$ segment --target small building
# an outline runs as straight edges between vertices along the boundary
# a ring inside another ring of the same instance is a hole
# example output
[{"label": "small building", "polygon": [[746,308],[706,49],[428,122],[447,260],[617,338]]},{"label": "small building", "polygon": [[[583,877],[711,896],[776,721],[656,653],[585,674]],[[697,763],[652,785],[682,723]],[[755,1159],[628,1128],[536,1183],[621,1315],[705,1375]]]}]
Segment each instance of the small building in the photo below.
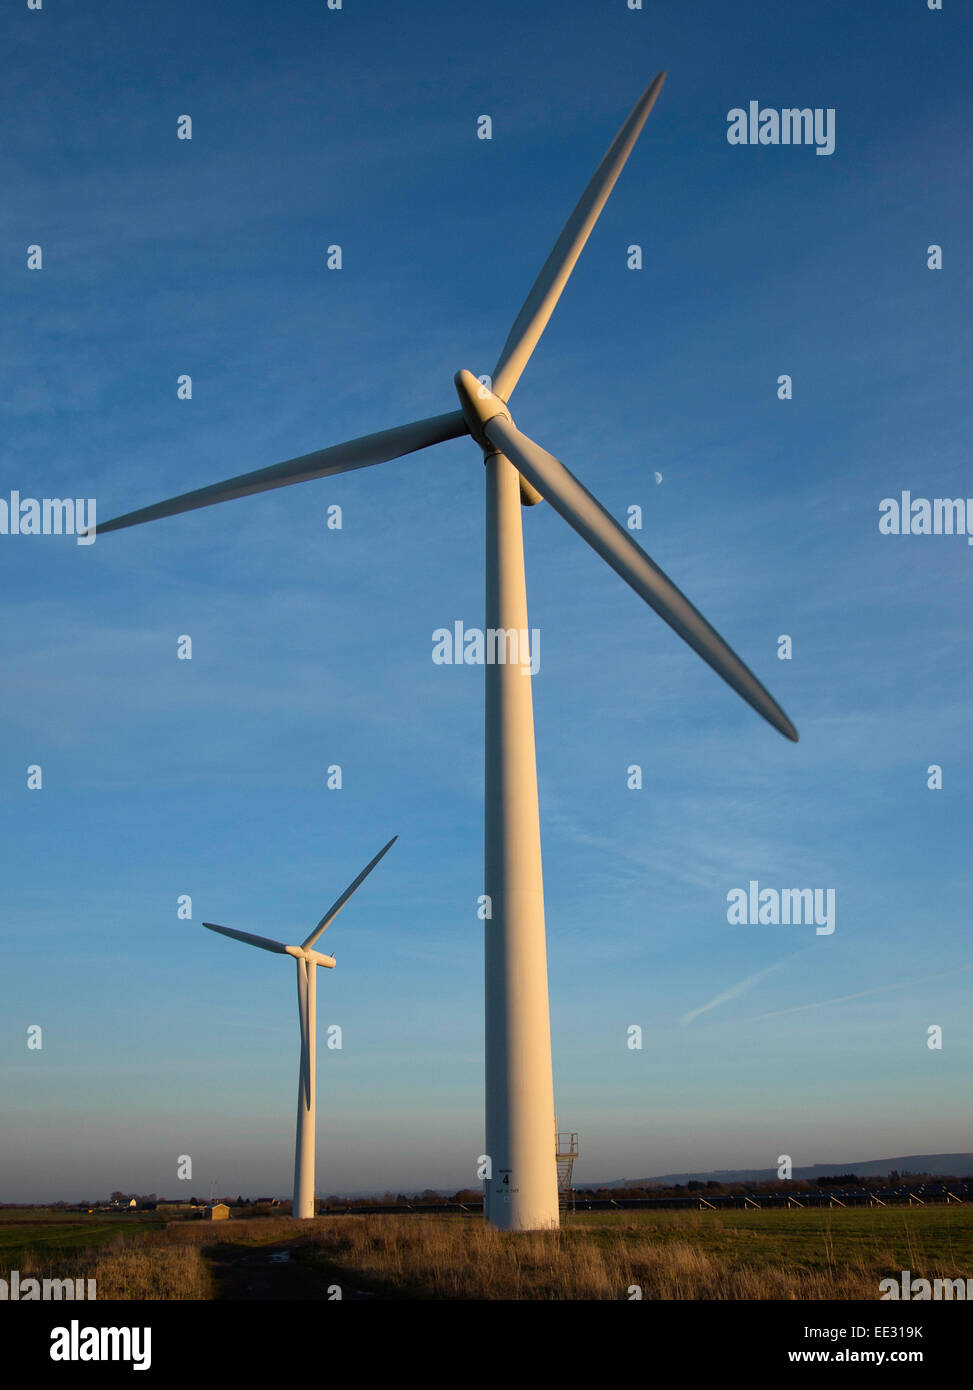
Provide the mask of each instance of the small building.
[{"label": "small building", "polygon": [[222,1220],[229,1219],[230,1214],[230,1210],[228,1205],[224,1203],[215,1203],[207,1207],[207,1216],[213,1220]]}]

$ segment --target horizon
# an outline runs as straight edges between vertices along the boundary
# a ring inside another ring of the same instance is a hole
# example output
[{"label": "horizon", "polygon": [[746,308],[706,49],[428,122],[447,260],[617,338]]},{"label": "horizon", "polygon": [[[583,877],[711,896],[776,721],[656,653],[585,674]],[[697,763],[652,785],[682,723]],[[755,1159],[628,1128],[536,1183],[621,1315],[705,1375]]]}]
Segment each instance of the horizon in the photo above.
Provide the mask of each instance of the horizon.
[{"label": "horizon", "polygon": [[[941,1168],[896,1169],[865,1173],[856,1170],[887,1164],[947,1158],[966,1160],[973,1171],[973,1155],[969,1154],[932,1155],[909,1155],[888,1159],[806,1165],[795,1169],[791,1179],[774,1176],[774,1170],[720,1169],[662,1174],[648,1177],[593,1180],[572,1184],[571,1191],[603,1190],[650,1185],[678,1188],[687,1184],[666,1181],[677,1177],[701,1185],[703,1179],[716,1179],[714,1186],[799,1182],[813,1182],[819,1180],[798,1176],[823,1168],[820,1178],[831,1181],[853,1175],[867,1181],[892,1180],[904,1181],[914,1178],[973,1180],[973,1173],[960,1175],[963,1164],[948,1172]],[[132,1199],[164,1205],[188,1204],[205,1207],[215,1202],[236,1204],[239,1199],[246,1205],[290,1205],[293,1194],[231,1197],[228,1191],[201,1199],[194,1194],[173,1196],[114,1189],[108,1196],[73,1203],[63,1198],[35,1204],[41,1206],[125,1205]],[[470,1192],[481,1195],[475,1188],[427,1188],[404,1189],[390,1188],[380,1193],[374,1189],[315,1191],[315,1201],[374,1199],[382,1205],[387,1197],[420,1198],[429,1194],[453,1199]],[[30,1206],[34,1204],[8,1202],[0,1198],[0,1207]],[[119,1192],[119,1201],[115,1202],[114,1192]]]},{"label": "horizon", "polygon": [[[958,141],[967,101],[959,17],[922,10],[873,17],[827,0],[805,13],[702,5],[690,35],[679,16],[561,5],[561,25],[501,0],[493,17],[519,34],[483,71],[454,62],[478,41],[482,20],[439,1],[381,16],[299,0],[268,27],[261,4],[172,3],[96,0],[95,14],[23,14],[8,92],[5,464],[0,496],[95,498],[103,520],[187,490],[455,406],[454,371],[488,372],[557,235],[633,103],[656,71],[669,73],[657,104],[516,392],[516,422],[573,470],[620,522],[641,506],[640,543],[765,683],[801,732],[794,746],[765,725],[543,505],[524,510],[529,626],[541,634],[534,691],[557,1125],[581,1136],[576,1170],[673,1172],[812,1167],[823,1150],[963,1152],[973,961],[965,936],[972,877],[963,824],[970,786],[970,551],[956,535],[894,535],[879,528],[888,499],[965,497],[969,488],[967,185]],[[0,752],[4,844],[0,1179],[15,1201],[58,1190],[176,1189],[179,1157],[193,1157],[189,1190],[285,1191],[293,1168],[298,1045],[291,969],[204,932],[202,922],[297,941],[391,834],[400,840],[321,939],[338,964],[318,982],[317,1191],[472,1188],[483,1143],[483,671],[435,661],[436,631],[483,627],[483,465],[469,438],[393,461],[95,539],[0,534],[0,618],[7,719]],[[834,110],[834,150],[730,143],[727,113],[749,104]],[[760,891],[822,893],[799,923],[750,918]],[[44,246],[43,271],[24,269],[32,243]],[[193,140],[175,138],[181,113],[193,115]],[[928,245],[943,245],[943,270],[927,268]]]}]

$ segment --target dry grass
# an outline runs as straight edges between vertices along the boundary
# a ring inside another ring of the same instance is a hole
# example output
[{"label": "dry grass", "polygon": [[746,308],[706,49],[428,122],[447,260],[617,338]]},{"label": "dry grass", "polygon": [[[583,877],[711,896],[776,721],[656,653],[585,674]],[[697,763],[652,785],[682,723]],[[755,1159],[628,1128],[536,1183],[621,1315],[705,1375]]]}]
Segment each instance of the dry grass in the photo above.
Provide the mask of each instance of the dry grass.
[{"label": "dry grass", "polygon": [[121,1248],[103,1252],[97,1257],[92,1273],[95,1279],[98,1299],[143,1300],[209,1300],[213,1295],[213,1279],[198,1246],[175,1242],[155,1244],[149,1248],[140,1241]]},{"label": "dry grass", "polygon": [[927,1278],[973,1276],[973,1207],[914,1210],[868,1209],[834,1211],[670,1212],[569,1217],[560,1232],[520,1234],[498,1232],[478,1221],[452,1217],[344,1217],[319,1220],[307,1256],[340,1273],[351,1285],[399,1296],[456,1299],[626,1300],[639,1290],[642,1299],[717,1300],[877,1300],[880,1280],[907,1268]]},{"label": "dry grass", "polygon": [[881,1279],[906,1268],[926,1278],[973,1276],[973,1206],[953,1209],[702,1213],[668,1212],[630,1217],[626,1214],[569,1217],[559,1233],[501,1233],[474,1217],[409,1215],[323,1217],[297,1225],[289,1218],[236,1219],[223,1223],[177,1221],[163,1229],[118,1235],[112,1247],[56,1259],[49,1249],[19,1265],[23,1274],[96,1277],[99,1299],[209,1299],[218,1292],[206,1257],[226,1248],[292,1244],[294,1257],[327,1282],[392,1298],[482,1300],[626,1300],[638,1289],[645,1300],[876,1300]]},{"label": "dry grass", "polygon": [[755,1251],[753,1260],[707,1251],[683,1238],[659,1241],[656,1234],[633,1229],[613,1234],[576,1228],[552,1233],[507,1234],[477,1223],[431,1217],[344,1217],[315,1223],[319,1228],[305,1256],[345,1275],[349,1283],[410,1297],[482,1300],[623,1300],[637,1296],[647,1300],[876,1299],[880,1274],[873,1276],[863,1263],[842,1269],[804,1270],[788,1267],[783,1260],[769,1262]]},{"label": "dry grass", "polygon": [[[22,1281],[30,1277],[38,1279],[93,1278],[96,1282],[96,1295],[99,1300],[206,1300],[213,1296],[212,1276],[198,1246],[166,1240],[164,1231],[126,1237],[118,1236],[109,1247],[69,1253],[27,1249],[21,1252],[16,1264]],[[9,1269],[3,1269],[3,1277],[9,1277]]]}]

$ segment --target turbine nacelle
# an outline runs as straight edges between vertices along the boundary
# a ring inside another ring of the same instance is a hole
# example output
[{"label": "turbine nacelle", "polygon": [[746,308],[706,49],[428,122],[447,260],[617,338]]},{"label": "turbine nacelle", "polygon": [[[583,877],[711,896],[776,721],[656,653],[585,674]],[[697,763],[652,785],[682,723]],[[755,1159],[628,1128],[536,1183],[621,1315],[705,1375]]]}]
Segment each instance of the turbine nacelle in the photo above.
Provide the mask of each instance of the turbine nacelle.
[{"label": "turbine nacelle", "polygon": [[312,949],[304,949],[299,946],[291,945],[285,947],[285,952],[298,960],[304,960],[307,964],[329,968],[334,968],[336,963],[334,958]]}]

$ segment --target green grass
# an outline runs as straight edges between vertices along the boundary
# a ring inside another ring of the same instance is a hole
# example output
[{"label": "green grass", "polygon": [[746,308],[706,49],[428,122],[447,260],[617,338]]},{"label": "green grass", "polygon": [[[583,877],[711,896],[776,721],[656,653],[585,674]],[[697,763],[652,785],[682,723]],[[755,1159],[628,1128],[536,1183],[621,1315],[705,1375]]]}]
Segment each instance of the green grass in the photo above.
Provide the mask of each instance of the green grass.
[{"label": "green grass", "polygon": [[585,1230],[602,1246],[626,1234],[632,1239],[648,1237],[661,1244],[688,1241],[701,1250],[722,1259],[753,1264],[782,1263],[793,1269],[821,1273],[840,1265],[874,1266],[878,1262],[888,1263],[894,1270],[949,1266],[953,1276],[973,1277],[973,1205],[925,1207],[706,1211],[621,1212],[607,1216],[602,1213],[579,1213],[565,1217],[564,1230]]},{"label": "green grass", "polygon": [[10,1269],[24,1270],[39,1263],[49,1267],[85,1251],[102,1247],[120,1237],[127,1240],[149,1229],[161,1229],[165,1224],[164,1219],[153,1214],[138,1215],[95,1213],[67,1213],[43,1209],[0,1209],[0,1277],[5,1277]]}]

